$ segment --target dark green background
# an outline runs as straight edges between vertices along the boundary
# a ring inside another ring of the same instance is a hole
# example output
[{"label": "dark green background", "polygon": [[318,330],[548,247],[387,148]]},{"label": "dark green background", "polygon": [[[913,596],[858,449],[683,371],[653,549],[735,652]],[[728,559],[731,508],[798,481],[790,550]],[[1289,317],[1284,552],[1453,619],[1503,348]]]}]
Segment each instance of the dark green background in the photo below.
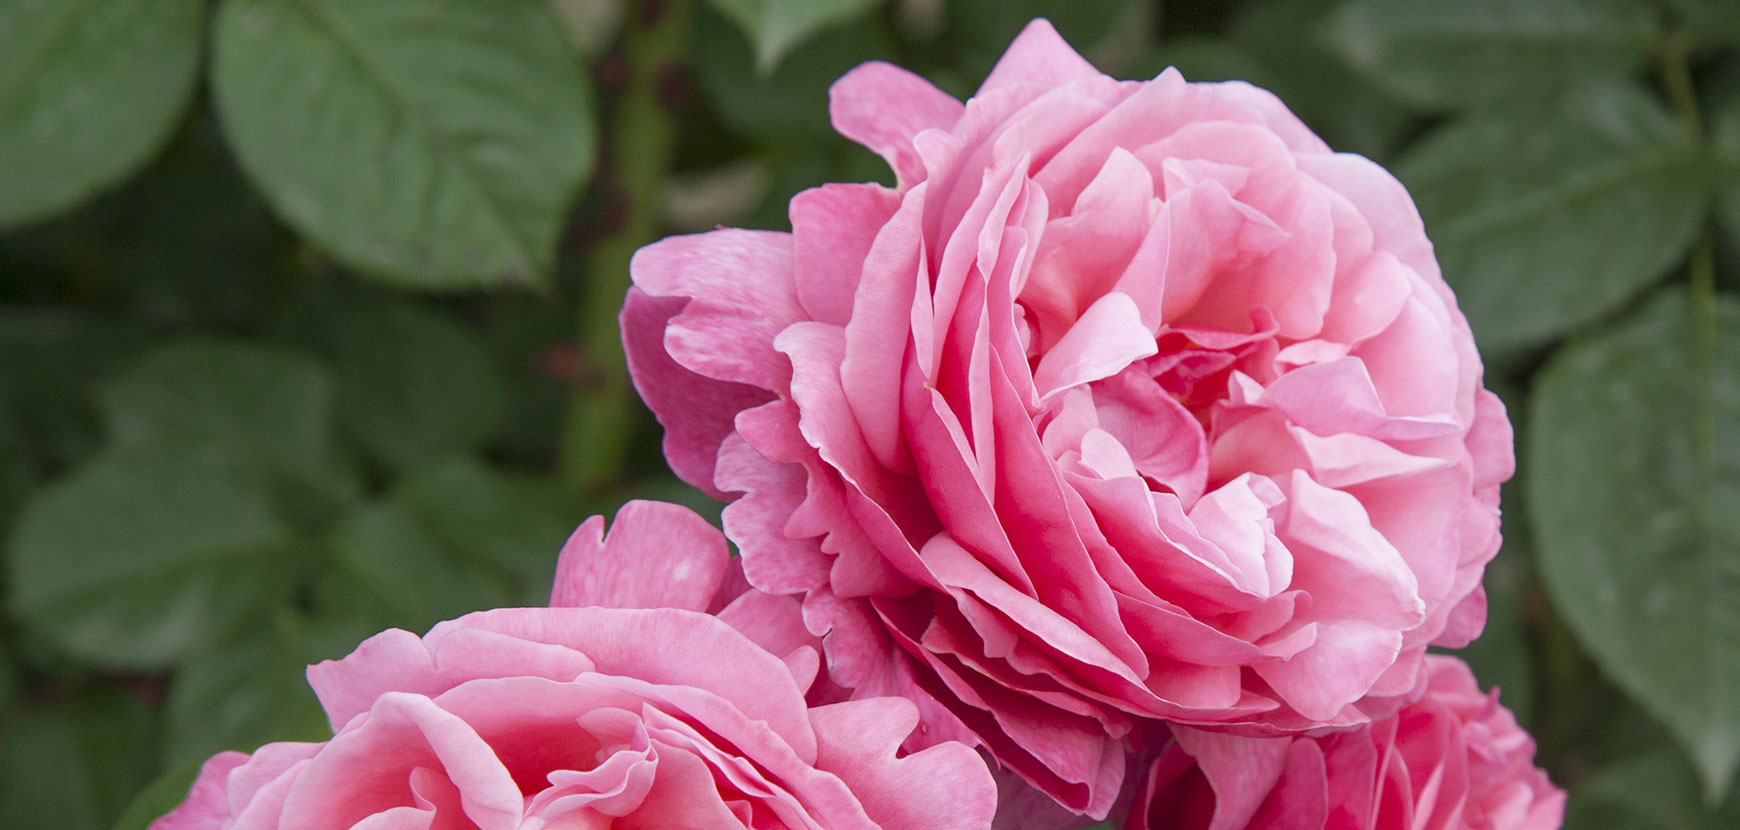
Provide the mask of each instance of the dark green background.
[{"label": "dark green background", "polygon": [[1491,622],[1466,656],[1539,739],[1539,762],[1573,794],[1570,828],[1717,828],[1740,824],[1740,798],[1729,797],[1740,752],[1740,167],[1740,3],[1723,0],[1316,0],[1254,2],[915,0],[0,0],[0,645],[0,827],[139,828],[183,793],[191,765],[216,750],[325,733],[300,670],[389,625],[417,630],[470,609],[544,601],[556,550],[578,520],[645,495],[717,510],[663,470],[656,428],[627,387],[614,322],[632,250],[662,235],[728,224],[784,230],[789,196],[824,181],[890,179],[880,160],[830,132],[826,86],[862,60],[890,59],[966,96],[1029,17],[1045,16],[1108,74],[1142,79],[1175,64],[1192,80],[1244,79],[1274,90],[1335,147],[1376,158],[1409,184],[1519,432],[1519,476],[1505,489],[1506,547],[1487,573]]}]

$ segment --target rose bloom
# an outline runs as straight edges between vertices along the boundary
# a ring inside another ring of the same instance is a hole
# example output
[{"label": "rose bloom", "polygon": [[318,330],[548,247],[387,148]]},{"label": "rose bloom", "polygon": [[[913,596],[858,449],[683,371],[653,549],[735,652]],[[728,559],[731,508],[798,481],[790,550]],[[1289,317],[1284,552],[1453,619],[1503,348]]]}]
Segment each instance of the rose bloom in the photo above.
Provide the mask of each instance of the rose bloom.
[{"label": "rose bloom", "polygon": [[1402,708],[1395,716],[1350,731],[1314,738],[1249,738],[1177,728],[1175,743],[1156,761],[1129,830],[1173,828],[1180,830],[1303,830],[1334,827],[1361,830],[1551,830],[1561,827],[1566,797],[1532,762],[1535,744],[1493,694],[1482,695],[1468,666],[1453,657],[1427,657],[1430,679],[1425,698]]},{"label": "rose bloom", "polygon": [[884,156],[899,185],[828,184],[792,199],[792,234],[729,229],[667,239],[639,251],[621,321],[634,382],[666,429],[664,453],[683,479],[727,501],[725,531],[741,549],[748,582],[769,593],[801,596],[807,625],[824,639],[829,678],[863,696],[902,694],[925,716],[914,746],[955,739],[977,745],[1073,811],[1103,817],[1125,777],[1121,739],[1139,717],[1268,735],[1368,724],[1421,693],[1427,645],[1462,646],[1484,625],[1483,566],[1498,549],[1498,485],[1513,472],[1511,431],[1499,399],[1483,389],[1481,363],[1405,188],[1370,160],[1332,152],[1271,94],[1243,83],[1188,83],[1173,69],[1148,82],[1118,82],[1094,70],[1043,21],[1033,22],[965,105],[913,74],[880,62],[857,67],[830,90],[837,130]]},{"label": "rose bloom", "polygon": [[[720,589],[729,576],[724,538],[683,507],[645,502],[624,506],[606,542],[599,517],[582,526],[563,553],[553,600],[564,607],[497,609],[438,624],[424,638],[396,629],[371,637],[349,656],[310,667],[308,678],[331,719],[335,736],[324,743],[272,743],[251,754],[223,752],[206,762],[185,803],[152,825],[153,830],[292,828],[554,830],[709,828],[911,830],[989,828],[997,794],[982,757],[964,745],[948,744],[901,756],[897,748],[919,719],[913,704],[894,697],[809,707],[803,698],[819,666],[793,600],[749,591],[724,604]],[[720,604],[717,618],[701,612]]]}]

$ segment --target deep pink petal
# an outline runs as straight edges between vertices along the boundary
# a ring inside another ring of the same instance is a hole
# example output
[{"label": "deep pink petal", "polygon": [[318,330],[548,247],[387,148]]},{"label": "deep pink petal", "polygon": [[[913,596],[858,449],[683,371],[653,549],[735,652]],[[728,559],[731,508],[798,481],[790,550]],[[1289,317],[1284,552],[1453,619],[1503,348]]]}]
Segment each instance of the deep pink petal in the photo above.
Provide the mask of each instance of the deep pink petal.
[{"label": "deep pink petal", "polygon": [[632,500],[619,509],[606,538],[601,517],[592,517],[572,534],[558,558],[551,606],[637,608],[678,608],[705,612],[720,588],[729,556],[724,535],[688,508],[662,502]]},{"label": "deep pink petal", "polygon": [[665,350],[665,328],[689,301],[681,297],[654,297],[631,287],[619,318],[629,371],[643,402],[652,410],[664,428],[663,452],[673,471],[686,482],[723,501],[727,496],[714,486],[714,466],[721,442],[732,430],[733,419],[739,411],[762,404],[772,397],[770,392],[750,385],[711,379],[682,366]]},{"label": "deep pink petal", "polygon": [[838,132],[881,155],[897,173],[902,188],[909,187],[924,178],[924,169],[913,146],[913,138],[925,129],[950,129],[959,119],[964,107],[960,102],[912,72],[880,61],[872,61],[859,66],[837,80],[829,89],[831,121]]},{"label": "deep pink petal", "polygon": [[789,366],[773,348],[774,337],[788,325],[806,318],[797,298],[789,234],[725,229],[687,236],[669,237],[637,251],[630,265],[635,287],[655,297],[687,297],[691,300],[664,328],[664,347],[681,366],[712,379],[746,384],[769,390],[781,389],[789,378]]},{"label": "deep pink petal", "polygon": [[981,96],[999,87],[1019,83],[1030,83],[1046,86],[1061,86],[1076,78],[1099,76],[1099,72],[1070,46],[1047,20],[1040,18],[1029,23],[1007,49],[976,94]]},{"label": "deep pink petal", "polygon": [[960,742],[943,744],[897,758],[897,749],[918,722],[918,711],[910,702],[897,698],[875,698],[820,707],[810,711],[817,732],[819,749],[816,767],[835,773],[850,786],[868,814],[884,830],[935,828],[942,830],[980,830],[988,826],[997,805],[997,791],[982,757]]},{"label": "deep pink petal", "polygon": [[1378,677],[1393,663],[1400,652],[1401,636],[1399,632],[1357,622],[1336,622],[1322,625],[1318,639],[1312,646],[1285,660],[1255,665],[1255,672],[1273,686],[1286,703],[1307,719],[1325,722],[1335,720],[1344,708],[1366,694]]},{"label": "deep pink petal", "polygon": [[901,204],[899,193],[874,184],[829,184],[798,193],[790,202],[789,215],[793,230],[793,251],[798,299],[811,320],[842,326],[849,322],[855,293],[862,274],[864,263],[880,228],[887,223]]},{"label": "deep pink petal", "polygon": [[348,827],[374,814],[394,808],[412,806],[408,783],[417,767],[432,767],[457,788],[465,816],[481,830],[511,830],[519,824],[523,806],[520,790],[489,746],[460,718],[439,708],[427,697],[394,692],[381,696],[372,707],[366,722],[333,738],[303,769],[287,794],[282,821],[283,830],[321,830],[332,827]]},{"label": "deep pink petal", "polygon": [[227,796],[228,778],[232,770],[247,762],[249,755],[238,752],[219,752],[204,763],[185,800],[174,809],[151,823],[149,830],[220,830],[232,814]]},{"label": "deep pink petal", "polygon": [[1070,330],[1049,350],[1034,371],[1034,382],[1042,399],[1077,385],[1112,376],[1136,360],[1155,354],[1157,347],[1151,331],[1143,324],[1139,310],[1128,295],[1114,292],[1106,294],[1090,306]]},{"label": "deep pink petal", "polygon": [[722,621],[703,614],[675,609],[551,608],[511,608],[480,612],[436,625],[426,637],[430,648],[438,650],[445,636],[468,629],[483,629],[539,643],[563,646],[581,652],[593,660],[599,673],[632,677],[655,683],[698,687],[739,703],[747,715],[768,722],[802,757],[813,758],[814,736],[805,717],[802,692],[782,662]]},{"label": "deep pink petal", "polygon": [[1286,739],[1250,738],[1178,727],[1172,731],[1180,746],[1194,758],[1213,788],[1215,795],[1214,817],[1207,830],[1244,830],[1281,777],[1287,761],[1291,741]]},{"label": "deep pink petal", "polygon": [[900,471],[911,468],[901,441],[898,417],[903,367],[912,337],[911,311],[915,295],[923,281],[925,254],[919,224],[929,183],[925,183],[904,194],[900,208],[879,231],[863,266],[865,277],[857,287],[851,320],[845,327],[845,352],[837,366],[840,385],[865,443],[881,466]]},{"label": "deep pink petal", "polygon": [[725,508],[722,520],[727,534],[737,541],[746,578],[760,589],[780,594],[797,593],[820,587],[828,581],[829,557],[822,551],[819,537],[792,538],[785,532],[793,515],[806,499],[806,484],[803,466],[771,461],[749,445],[738,433],[728,438],[719,452],[716,479],[721,489],[745,493]]},{"label": "deep pink petal", "polygon": [[673,749],[661,752],[656,776],[639,809],[611,824],[612,830],[664,830],[681,827],[734,827],[742,824],[724,803],[711,771],[703,761],[691,754]]},{"label": "deep pink petal", "polygon": [[460,629],[444,644],[395,629],[372,637],[343,659],[325,661],[307,668],[308,681],[326,710],[335,732],[369,709],[380,696],[393,691],[433,697],[462,683],[479,678],[530,674],[564,680],[594,668],[593,662],[580,652],[557,643],[532,642],[483,629]]}]

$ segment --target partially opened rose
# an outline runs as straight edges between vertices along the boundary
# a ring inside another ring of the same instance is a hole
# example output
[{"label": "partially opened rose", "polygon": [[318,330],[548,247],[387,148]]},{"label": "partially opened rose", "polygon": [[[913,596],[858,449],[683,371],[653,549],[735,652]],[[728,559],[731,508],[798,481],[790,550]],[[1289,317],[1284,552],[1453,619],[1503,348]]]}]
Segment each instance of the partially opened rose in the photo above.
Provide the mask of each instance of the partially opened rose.
[{"label": "partially opened rose", "polygon": [[1177,728],[1177,741],[1156,761],[1129,830],[1319,830],[1554,830],[1561,826],[1566,797],[1533,763],[1534,743],[1493,694],[1481,694],[1467,665],[1452,657],[1427,657],[1430,682],[1425,698],[1402,708],[1395,716],[1357,729],[1313,738],[1249,738]]},{"label": "partially opened rose", "polygon": [[[813,650],[800,644],[782,660],[725,621],[734,617],[766,640],[803,626],[780,620],[781,598],[738,596],[716,617],[698,612],[714,602],[727,571],[724,540],[695,515],[674,506],[637,503],[624,508],[609,540],[598,539],[601,520],[582,527],[564,555],[556,599],[589,607],[518,608],[480,612],[437,625],[424,637],[393,629],[369,639],[348,657],[309,668],[309,679],[334,725],[330,742],[269,744],[251,755],[224,752],[207,761],[186,802],[152,826],[157,830],[480,828],[484,830],[751,828],[905,830],[989,828],[995,787],[981,757],[958,743],[902,756],[895,751],[919,718],[911,702],[894,697],[809,708],[803,696],[817,668]],[[672,607],[611,607],[655,602]]]},{"label": "partially opened rose", "polygon": [[1500,402],[1482,388],[1482,366],[1407,192],[1370,160],[1332,152],[1270,94],[1242,83],[1191,84],[1171,69],[1148,83],[1102,76],[1041,20],[1029,26],[965,105],[908,72],[879,62],[858,67],[832,87],[833,124],[892,164],[899,186],[823,185],[791,201],[792,234],[727,229],[664,240],[639,252],[621,321],[636,385],[666,428],[665,455],[684,479],[731,503],[724,516],[750,582],[768,593],[802,595],[807,623],[825,636],[828,676],[862,695],[904,694],[925,714],[919,745],[951,738],[974,743],[1073,810],[1103,816],[1125,776],[1120,740],[1136,717],[1271,734],[1369,723],[1420,693],[1427,644],[1462,645],[1483,627],[1482,569],[1498,546],[1498,485],[1512,473],[1511,433]]}]

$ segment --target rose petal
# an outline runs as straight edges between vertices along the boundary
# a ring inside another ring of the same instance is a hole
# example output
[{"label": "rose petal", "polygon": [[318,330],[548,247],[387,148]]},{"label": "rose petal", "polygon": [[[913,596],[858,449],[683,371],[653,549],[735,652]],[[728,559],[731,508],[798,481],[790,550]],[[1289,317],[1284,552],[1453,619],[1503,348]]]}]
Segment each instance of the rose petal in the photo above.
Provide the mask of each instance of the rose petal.
[{"label": "rose petal", "polygon": [[983,95],[999,87],[1020,83],[1032,83],[1047,86],[1060,86],[1076,78],[1099,76],[1099,72],[1070,46],[1047,20],[1040,18],[1029,22],[1001,57],[975,95]]},{"label": "rose petal", "polygon": [[602,517],[592,517],[571,535],[559,556],[550,604],[554,606],[595,606],[625,608],[651,608],[666,607],[706,611],[720,587],[729,555],[723,534],[689,509],[662,502],[632,500],[620,508],[606,538]]},{"label": "rose petal", "polygon": [[924,168],[912,146],[913,138],[921,131],[932,128],[948,129],[958,121],[964,108],[960,102],[916,74],[884,62],[872,61],[858,66],[836,81],[829,89],[829,114],[835,129],[843,135],[881,155],[897,173],[903,190],[924,179]]}]

